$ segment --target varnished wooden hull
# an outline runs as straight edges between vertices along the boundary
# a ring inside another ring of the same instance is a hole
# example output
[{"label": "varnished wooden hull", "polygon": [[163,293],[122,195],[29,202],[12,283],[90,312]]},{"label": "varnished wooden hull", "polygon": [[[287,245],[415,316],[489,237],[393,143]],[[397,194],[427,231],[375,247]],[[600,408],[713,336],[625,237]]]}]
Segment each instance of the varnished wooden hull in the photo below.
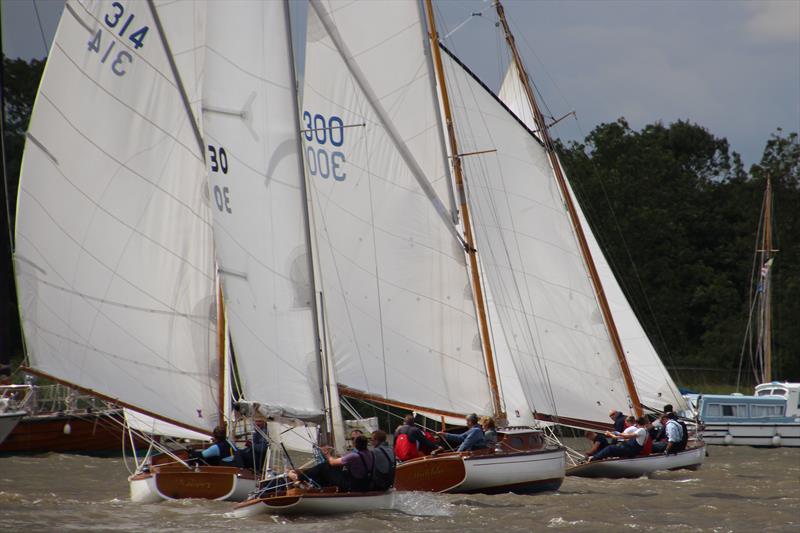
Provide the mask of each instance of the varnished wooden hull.
[{"label": "varnished wooden hull", "polygon": [[256,483],[252,471],[232,467],[218,466],[206,466],[190,469],[180,465],[164,467],[154,467],[153,471],[136,474],[129,478],[131,500],[138,503],[154,503],[164,500],[189,499],[188,498],[218,500],[243,501],[251,491],[255,489]]},{"label": "varnished wooden hull", "polygon": [[234,516],[242,518],[266,513],[277,514],[332,514],[358,512],[393,508],[394,491],[376,492],[339,492],[330,489],[314,490],[291,489],[283,494],[259,498],[250,499],[236,505],[234,509]]},{"label": "varnished wooden hull", "polygon": [[[115,415],[89,413],[91,414],[70,415],[58,414],[26,416],[16,426],[0,446],[0,454],[27,453],[45,453],[49,452],[91,454],[120,454],[124,432],[120,421],[108,418]],[[137,440],[137,446],[147,448],[146,442]],[[130,443],[125,434],[125,444],[129,447]]]},{"label": "varnished wooden hull", "polygon": [[656,471],[684,469],[695,470],[702,465],[705,455],[705,444],[701,443],[676,454],[639,456],[631,458],[610,458],[582,464],[571,468],[567,471],[567,475],[572,476],[598,478],[637,478]]},{"label": "varnished wooden hull", "polygon": [[452,453],[421,457],[399,464],[396,471],[395,490],[459,493],[530,493],[557,490],[563,482],[565,471],[565,455],[563,450],[559,448],[513,453],[502,453],[475,455]]}]

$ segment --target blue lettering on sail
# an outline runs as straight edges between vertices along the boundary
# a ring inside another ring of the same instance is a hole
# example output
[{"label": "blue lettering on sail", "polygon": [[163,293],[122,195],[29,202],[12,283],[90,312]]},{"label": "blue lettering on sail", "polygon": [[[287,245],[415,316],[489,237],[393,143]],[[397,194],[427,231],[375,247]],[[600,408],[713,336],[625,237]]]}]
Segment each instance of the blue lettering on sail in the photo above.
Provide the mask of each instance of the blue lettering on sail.
[{"label": "blue lettering on sail", "polygon": [[345,154],[341,150],[329,151],[328,145],[334,148],[340,148],[344,143],[344,125],[342,119],[335,115],[327,119],[324,115],[303,111],[303,119],[305,127],[303,133],[307,145],[305,153],[308,172],[313,176],[318,176],[324,179],[332,178],[337,181],[343,181],[347,178],[343,168],[346,161]]}]

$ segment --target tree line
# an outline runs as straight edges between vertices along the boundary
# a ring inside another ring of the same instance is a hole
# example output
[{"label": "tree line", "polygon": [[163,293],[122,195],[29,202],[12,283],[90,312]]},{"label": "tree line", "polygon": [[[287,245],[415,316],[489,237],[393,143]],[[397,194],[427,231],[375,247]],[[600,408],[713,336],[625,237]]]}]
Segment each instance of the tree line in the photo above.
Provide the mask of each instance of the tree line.
[{"label": "tree line", "polygon": [[[720,380],[733,380],[741,363],[749,377],[749,355],[741,356],[747,323],[756,236],[766,178],[770,176],[774,188],[775,236],[779,251],[773,267],[774,373],[776,378],[800,380],[800,266],[800,143],[797,132],[776,131],[766,140],[762,160],[747,170],[726,140],[691,122],[653,123],[635,131],[622,119],[597,126],[583,141],[559,144],[560,157],[571,183],[598,240],[632,306],[665,364],[673,369],[677,383],[692,381],[686,368],[722,369]],[[19,172],[26,130],[45,60],[3,59],[3,75],[5,184],[3,194],[13,226]],[[4,214],[0,237],[0,363],[17,365],[23,354],[12,269],[8,219]]]}]

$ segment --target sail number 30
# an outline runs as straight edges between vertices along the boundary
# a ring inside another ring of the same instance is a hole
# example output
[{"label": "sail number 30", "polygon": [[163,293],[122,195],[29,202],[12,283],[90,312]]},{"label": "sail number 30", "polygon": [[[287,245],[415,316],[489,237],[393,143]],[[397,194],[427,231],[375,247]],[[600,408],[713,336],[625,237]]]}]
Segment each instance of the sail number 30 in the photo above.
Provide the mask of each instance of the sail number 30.
[{"label": "sail number 30", "polygon": [[[228,174],[228,160],[226,150],[221,146],[216,146],[209,144],[208,146],[209,168],[210,172]],[[224,211],[228,213],[232,213],[230,194],[230,189],[226,186],[215,185],[213,188],[214,201],[219,211]]]},{"label": "sail number 30", "polygon": [[[111,38],[103,40],[103,29],[99,28],[88,42],[88,50],[95,52],[100,56],[100,61],[103,65],[111,57],[110,66],[113,73],[118,76],[124,76],[127,71],[125,67],[133,62],[133,54],[127,49],[118,50],[113,54],[118,39],[112,35],[116,33],[120,38],[124,38],[127,31],[132,30],[127,35],[127,39],[133,43],[133,49],[142,48],[144,39],[150,29],[147,25],[134,30],[135,26],[131,26],[135,18],[134,13],[126,14],[124,6],[118,2],[113,2],[111,6],[112,12],[105,15],[103,19],[106,26],[111,30],[108,34]],[[120,48],[124,46],[124,41],[120,42]],[[108,44],[103,43],[107,40]]]},{"label": "sail number 30", "polygon": [[[306,156],[308,172],[313,176],[319,176],[324,179],[332,177],[335,181],[343,181],[347,177],[342,167],[346,161],[343,151],[335,150],[344,144],[344,125],[342,119],[337,116],[326,117],[320,114],[313,114],[308,111],[304,111],[303,118],[305,124],[304,135],[306,141],[315,145],[307,144],[306,151]],[[334,149],[328,149],[329,144]]]}]

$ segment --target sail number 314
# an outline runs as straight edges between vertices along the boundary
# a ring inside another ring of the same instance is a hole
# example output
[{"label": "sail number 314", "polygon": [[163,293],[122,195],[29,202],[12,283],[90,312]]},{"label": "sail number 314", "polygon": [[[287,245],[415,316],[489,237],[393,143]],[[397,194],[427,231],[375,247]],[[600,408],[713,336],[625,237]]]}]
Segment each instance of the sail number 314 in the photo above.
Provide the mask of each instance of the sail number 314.
[{"label": "sail number 314", "polygon": [[[126,66],[133,62],[133,54],[123,46],[127,43],[123,40],[127,35],[127,40],[133,43],[133,48],[138,49],[143,46],[143,42],[149,30],[149,26],[132,26],[136,15],[132,13],[126,13],[123,5],[118,2],[114,2],[110,5],[112,10],[103,17],[103,21],[109,30],[105,40],[103,28],[98,28],[88,43],[88,50],[95,52],[100,56],[100,63],[105,64],[110,58],[110,67],[113,73],[118,76],[123,76],[127,73]],[[120,41],[119,48],[115,51],[118,40]],[[117,38],[115,34],[121,39]]]}]

